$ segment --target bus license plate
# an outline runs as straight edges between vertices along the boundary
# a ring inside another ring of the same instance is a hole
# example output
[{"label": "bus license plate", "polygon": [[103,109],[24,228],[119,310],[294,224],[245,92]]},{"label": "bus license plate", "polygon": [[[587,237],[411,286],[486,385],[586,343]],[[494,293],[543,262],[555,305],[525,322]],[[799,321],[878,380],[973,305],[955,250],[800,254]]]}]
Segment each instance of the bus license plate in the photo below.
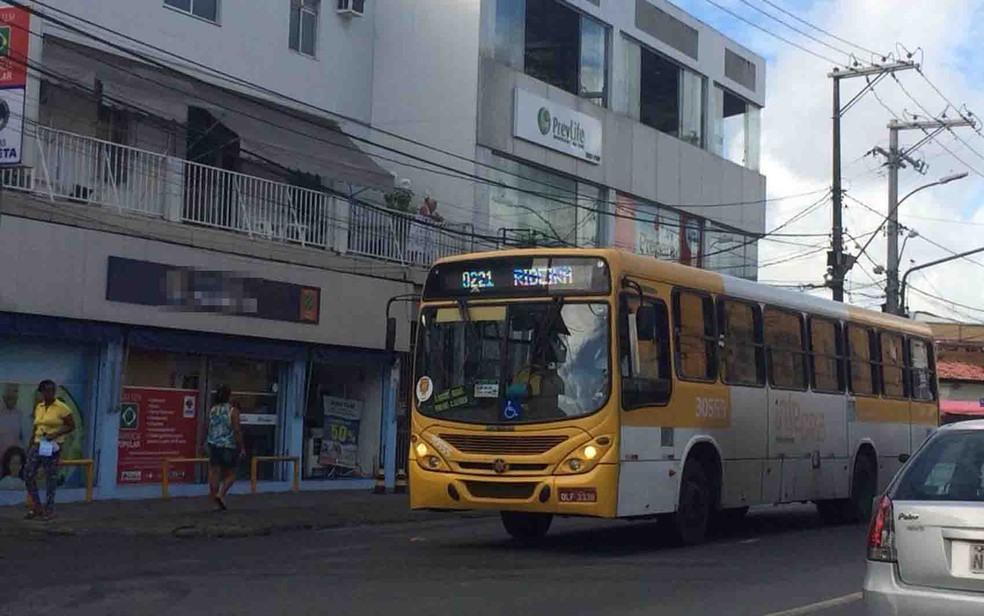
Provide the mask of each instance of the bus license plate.
[{"label": "bus license plate", "polygon": [[560,502],[571,503],[592,503],[597,502],[596,488],[560,488],[558,492],[558,497]]},{"label": "bus license plate", "polygon": [[970,547],[970,564],[969,568],[971,573],[984,575],[984,544],[972,544]]}]

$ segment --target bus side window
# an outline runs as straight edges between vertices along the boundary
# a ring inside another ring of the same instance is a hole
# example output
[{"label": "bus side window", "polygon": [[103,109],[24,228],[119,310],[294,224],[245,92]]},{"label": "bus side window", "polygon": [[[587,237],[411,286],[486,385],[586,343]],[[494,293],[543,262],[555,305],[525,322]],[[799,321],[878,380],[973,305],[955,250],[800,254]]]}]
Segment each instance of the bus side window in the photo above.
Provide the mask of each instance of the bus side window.
[{"label": "bus side window", "polygon": [[662,301],[646,298],[640,308],[638,295],[623,295],[621,303],[620,329],[623,408],[630,409],[646,406],[667,404],[671,390],[671,371],[668,315],[666,306]]},{"label": "bus side window", "polygon": [[904,375],[903,338],[899,333],[881,332],[880,337],[881,362],[882,374],[882,391],[886,397],[897,398],[904,398],[907,394]]},{"label": "bus side window", "polygon": [[764,315],[764,324],[765,340],[767,347],[770,384],[774,387],[788,389],[805,390],[807,386],[807,375],[806,352],[804,348],[802,315],[770,307],[766,307]]},{"label": "bus side window", "polygon": [[718,299],[719,328],[724,343],[721,360],[721,374],[723,382],[730,384],[759,386],[765,383],[763,340],[760,309],[758,305],[727,299]]},{"label": "bus side window", "polygon": [[844,390],[844,376],[842,358],[843,353],[840,332],[840,327],[838,323],[814,317],[809,319],[811,358],[813,369],[813,389],[822,392],[839,393]]},{"label": "bus side window", "polygon": [[913,400],[931,401],[935,399],[934,384],[934,367],[932,355],[932,348],[927,342],[917,339],[909,339],[910,385]]},{"label": "bus side window", "polygon": [[877,395],[874,376],[875,366],[872,361],[872,348],[874,344],[872,333],[869,329],[858,325],[849,324],[847,327],[848,335],[850,374],[850,392],[859,395]]},{"label": "bus side window", "polygon": [[710,296],[682,290],[675,290],[673,298],[673,319],[675,331],[675,348],[677,373],[680,378],[691,380],[712,381],[717,377],[717,340],[715,335],[714,304]]}]

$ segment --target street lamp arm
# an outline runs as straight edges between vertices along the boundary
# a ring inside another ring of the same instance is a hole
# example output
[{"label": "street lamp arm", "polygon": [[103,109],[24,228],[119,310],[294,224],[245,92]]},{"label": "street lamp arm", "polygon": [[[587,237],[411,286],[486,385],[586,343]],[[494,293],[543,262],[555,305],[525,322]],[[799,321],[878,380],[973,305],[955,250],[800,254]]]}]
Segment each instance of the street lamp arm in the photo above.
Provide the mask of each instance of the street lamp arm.
[{"label": "street lamp arm", "polygon": [[905,314],[909,313],[906,300],[907,280],[910,274],[914,272],[947,262],[967,257],[979,253],[984,252],[984,246],[974,249],[939,259],[915,266],[906,271],[902,278],[899,293],[900,303],[905,309]]}]

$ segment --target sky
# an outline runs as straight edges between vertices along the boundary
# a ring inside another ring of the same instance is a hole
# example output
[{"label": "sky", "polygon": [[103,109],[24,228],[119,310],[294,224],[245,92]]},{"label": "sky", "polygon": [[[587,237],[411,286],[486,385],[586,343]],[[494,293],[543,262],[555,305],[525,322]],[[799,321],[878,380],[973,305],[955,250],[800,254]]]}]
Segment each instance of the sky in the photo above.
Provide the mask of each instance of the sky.
[{"label": "sky", "polygon": [[[765,107],[762,118],[762,173],[766,176],[770,200],[831,186],[832,84],[827,75],[837,61],[842,67],[852,61],[845,52],[852,52],[863,65],[882,60],[852,45],[898,57],[912,51],[922,71],[908,70],[886,78],[844,115],[842,122],[842,170],[845,190],[845,232],[864,244],[888,211],[887,175],[881,157],[865,155],[877,146],[888,149],[888,121],[895,118],[959,117],[946,100],[984,116],[984,66],[976,59],[984,29],[984,2],[969,0],[772,0],[768,1],[849,43],[842,42],[788,16],[761,0],[673,0],[677,5],[767,59]],[[899,196],[948,175],[967,171],[967,178],[920,191],[898,208],[903,233],[915,235],[905,243],[901,272],[913,266],[984,245],[984,136],[969,128],[956,128],[921,147],[913,156],[926,162],[924,175],[908,167],[899,171]],[[911,274],[909,309],[966,322],[984,322],[984,255],[958,260]],[[802,246],[761,241],[759,280],[778,284],[821,284],[825,273],[827,236],[781,237]],[[887,246],[883,229],[873,240],[848,277],[849,302],[878,310],[883,301],[884,275],[875,274],[876,266],[885,266]],[[767,205],[767,229],[773,229],[809,207],[823,194],[771,201]],[[830,233],[832,208],[829,199],[811,213],[782,229],[782,233]],[[842,102],[846,102],[865,85],[863,78],[841,80]],[[900,146],[913,145],[926,135],[919,131],[901,131]],[[826,43],[830,48],[761,13],[762,10]],[[717,3],[770,32],[754,28],[713,5]],[[777,34],[826,58],[820,59],[769,34]],[[859,254],[854,241],[844,238],[849,253]],[[812,291],[829,297],[829,290]]]}]

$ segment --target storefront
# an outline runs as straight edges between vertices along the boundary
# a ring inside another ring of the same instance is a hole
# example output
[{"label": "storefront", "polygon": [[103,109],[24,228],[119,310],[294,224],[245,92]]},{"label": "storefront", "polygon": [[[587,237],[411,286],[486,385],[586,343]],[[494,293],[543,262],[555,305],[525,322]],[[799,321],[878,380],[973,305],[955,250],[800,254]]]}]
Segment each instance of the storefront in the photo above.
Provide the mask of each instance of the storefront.
[{"label": "storefront", "polygon": [[[23,465],[31,434],[34,407],[39,401],[37,386],[44,379],[54,380],[58,384],[57,397],[72,410],[76,430],[67,438],[63,448],[63,459],[91,458],[99,423],[100,369],[102,357],[108,345],[119,341],[120,331],[112,326],[21,314],[0,313],[0,434],[0,457],[3,463],[0,472],[0,503],[23,501]],[[59,485],[68,488],[83,486],[84,477],[79,467],[64,467],[59,474]]]},{"label": "storefront", "polygon": [[384,354],[336,349],[322,348],[313,352],[304,418],[304,441],[303,478],[314,480],[360,479],[373,477],[380,463],[379,455],[382,434],[383,394],[388,368]]}]

